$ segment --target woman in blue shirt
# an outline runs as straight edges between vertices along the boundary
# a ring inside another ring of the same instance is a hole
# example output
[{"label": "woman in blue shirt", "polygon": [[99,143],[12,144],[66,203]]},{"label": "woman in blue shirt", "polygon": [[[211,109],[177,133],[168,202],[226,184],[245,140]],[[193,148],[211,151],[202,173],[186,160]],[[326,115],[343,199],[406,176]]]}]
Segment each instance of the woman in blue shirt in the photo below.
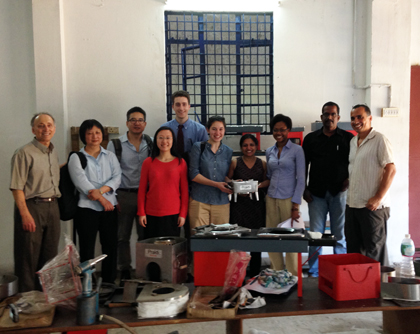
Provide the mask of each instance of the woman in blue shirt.
[{"label": "woman in blue shirt", "polygon": [[231,162],[233,150],[221,142],[224,136],[226,126],[224,117],[219,116],[209,117],[206,127],[209,134],[209,140],[206,142],[198,142],[194,144],[191,150],[190,155],[189,176],[192,181],[189,206],[189,216],[191,228],[204,225],[229,223],[229,203],[228,194],[233,193],[227,186],[225,179],[228,173]]},{"label": "woman in blue shirt", "polygon": [[81,262],[91,259],[95,257],[95,245],[97,232],[99,235],[103,253],[108,255],[102,263],[102,277],[104,282],[113,283],[116,279],[118,220],[115,208],[117,204],[116,193],[121,181],[121,169],[117,158],[114,153],[106,150],[100,146],[103,139],[104,131],[103,127],[97,120],[91,119],[83,122],[80,127],[79,132],[80,139],[86,145],[80,151],[86,156],[87,162],[86,168],[83,169],[78,154],[72,154],[69,160],[69,174],[79,194],[78,210],[74,219],[74,223],[79,237],[80,258]]},{"label": "woman in blue shirt", "polygon": [[[267,177],[270,181],[266,198],[266,227],[277,227],[278,224],[290,218],[296,221],[299,217],[299,207],[305,186],[305,164],[304,153],[302,147],[293,143],[288,139],[288,135],[292,127],[292,122],[290,118],[282,114],[278,114],[271,120],[270,125],[276,144],[266,150],[267,172]],[[297,253],[286,253],[286,267],[293,275],[297,275]],[[278,270],[284,269],[283,253],[269,253],[271,264],[273,269]]]}]

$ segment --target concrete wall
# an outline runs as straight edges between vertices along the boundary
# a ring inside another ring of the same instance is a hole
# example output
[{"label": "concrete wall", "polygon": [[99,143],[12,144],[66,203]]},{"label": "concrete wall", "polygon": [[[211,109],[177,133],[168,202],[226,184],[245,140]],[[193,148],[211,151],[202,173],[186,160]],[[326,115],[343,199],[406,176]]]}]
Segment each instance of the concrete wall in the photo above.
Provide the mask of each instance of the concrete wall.
[{"label": "concrete wall", "polygon": [[[0,25],[7,34],[0,34],[2,48],[0,52],[1,65],[1,93],[8,92],[6,100],[7,120],[16,120],[13,116],[19,110],[19,122],[13,126],[2,124],[2,134],[12,138],[10,148],[3,148],[1,185],[4,190],[2,233],[0,237],[0,268],[10,269],[12,262],[12,200],[7,190],[9,179],[9,161],[14,148],[30,139],[30,130],[26,124],[37,106],[57,113],[62,133],[56,135],[63,161],[69,148],[68,126],[78,126],[85,118],[96,118],[105,125],[118,126],[121,133],[125,131],[124,113],[133,105],[140,105],[148,112],[146,133],[152,134],[165,120],[164,10],[167,8],[162,0],[126,0],[122,2],[114,0],[33,0],[35,53],[32,48],[31,4],[27,1],[6,0],[0,3]],[[409,64],[420,61],[420,48],[417,18],[420,14],[419,1],[361,0],[285,0],[280,1],[264,1],[264,10],[272,10],[274,14],[274,81],[275,113],[283,113],[292,117],[294,124],[306,127],[305,134],[309,132],[311,122],[318,120],[322,104],[332,99],[341,105],[341,121],[349,121],[351,105],[367,102],[373,110],[375,128],[388,136],[395,148],[395,157],[398,173],[391,190],[393,199],[392,216],[389,222],[389,250],[392,262],[399,259],[399,244],[408,228],[408,184]],[[380,118],[380,108],[388,106],[390,90],[384,83],[391,85],[392,105],[400,108],[400,118]],[[191,6],[180,5],[170,0],[171,9],[192,10]],[[268,136],[261,141],[263,149],[273,144],[273,139]],[[206,10],[221,9],[217,2],[208,2]],[[232,0],[236,12],[242,10],[242,1]],[[10,54],[15,47],[20,57]],[[307,217],[306,206],[302,205],[303,215]],[[4,65],[5,56],[11,63]],[[54,71],[48,71],[48,65],[53,66]]]}]

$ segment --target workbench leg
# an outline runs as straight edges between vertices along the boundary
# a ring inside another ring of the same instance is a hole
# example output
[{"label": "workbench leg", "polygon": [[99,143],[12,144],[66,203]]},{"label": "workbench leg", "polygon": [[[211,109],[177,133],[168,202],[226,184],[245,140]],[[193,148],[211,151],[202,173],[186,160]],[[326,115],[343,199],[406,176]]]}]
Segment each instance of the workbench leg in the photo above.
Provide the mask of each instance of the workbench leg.
[{"label": "workbench leg", "polygon": [[420,310],[406,310],[388,311],[383,311],[383,332],[386,334],[396,334],[419,333],[419,324]]},{"label": "workbench leg", "polygon": [[302,292],[302,257],[302,253],[298,253],[298,297],[302,297],[303,293]]},{"label": "workbench leg", "polygon": [[242,319],[233,319],[229,320],[226,320],[226,334],[242,334],[243,332]]}]

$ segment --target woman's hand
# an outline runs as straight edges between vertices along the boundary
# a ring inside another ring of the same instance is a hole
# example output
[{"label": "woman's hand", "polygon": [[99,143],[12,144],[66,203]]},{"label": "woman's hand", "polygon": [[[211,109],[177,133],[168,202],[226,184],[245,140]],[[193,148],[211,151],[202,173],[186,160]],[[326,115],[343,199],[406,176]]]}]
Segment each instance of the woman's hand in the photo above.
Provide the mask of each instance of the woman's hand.
[{"label": "woman's hand", "polygon": [[112,211],[114,210],[114,206],[106,199],[102,196],[98,199],[99,203],[103,206],[105,211]]},{"label": "woman's hand", "polygon": [[100,191],[100,189],[91,189],[90,191],[89,189],[88,195],[89,196],[87,196],[90,200],[95,201],[99,200],[102,195]]},{"label": "woman's hand", "polygon": [[225,182],[216,182],[214,186],[223,192],[228,194],[232,194],[233,192],[230,188],[226,187],[229,185]]},{"label": "woman's hand", "polygon": [[142,227],[146,227],[147,223],[147,221],[146,216],[139,216],[139,223]]},{"label": "woman's hand", "polygon": [[185,218],[182,217],[178,217],[178,227],[182,227],[185,223]]}]

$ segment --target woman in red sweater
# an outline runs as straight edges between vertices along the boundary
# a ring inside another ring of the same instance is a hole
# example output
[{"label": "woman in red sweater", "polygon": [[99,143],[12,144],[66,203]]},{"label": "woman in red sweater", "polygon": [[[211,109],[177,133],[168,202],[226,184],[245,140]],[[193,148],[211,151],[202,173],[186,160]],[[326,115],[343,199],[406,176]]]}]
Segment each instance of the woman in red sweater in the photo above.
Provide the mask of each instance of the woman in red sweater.
[{"label": "woman in red sweater", "polygon": [[176,140],[173,131],[168,127],[161,127],[155,133],[151,157],[147,158],[142,165],[138,196],[138,207],[139,223],[145,228],[145,234],[146,238],[165,236],[180,236],[180,228],[184,225],[188,209],[189,192],[188,188],[187,169],[186,162],[180,157],[176,151]]}]

